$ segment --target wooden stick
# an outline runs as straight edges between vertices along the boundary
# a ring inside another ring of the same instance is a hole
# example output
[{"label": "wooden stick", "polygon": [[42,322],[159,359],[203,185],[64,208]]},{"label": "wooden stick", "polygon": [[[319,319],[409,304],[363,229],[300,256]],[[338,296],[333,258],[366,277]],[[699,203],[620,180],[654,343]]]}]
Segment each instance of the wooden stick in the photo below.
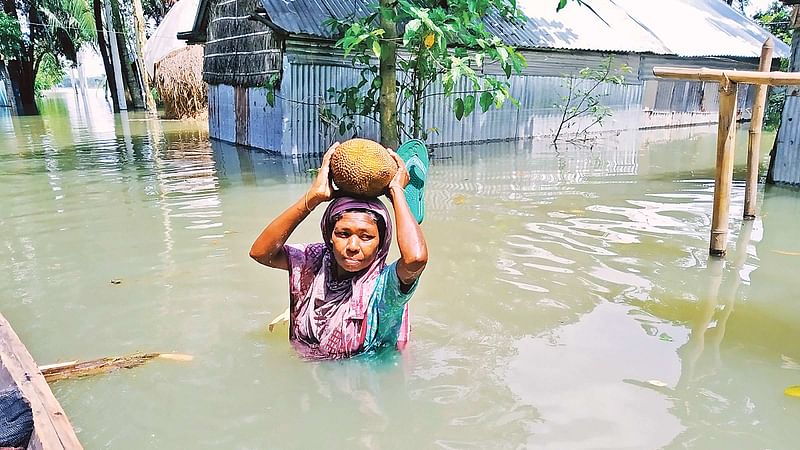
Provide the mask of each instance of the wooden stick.
[{"label": "wooden stick", "polygon": [[[744,220],[751,220],[755,218],[759,169],[760,149],[763,121],[768,87],[759,83],[755,88],[754,103],[752,109],[748,146],[747,174],[743,216]],[[771,38],[767,38],[762,47],[759,67],[759,71],[765,72],[770,71],[774,46]]]},{"label": "wooden stick", "polygon": [[158,358],[185,361],[189,361],[194,358],[190,355],[167,353],[136,353],[119,357],[106,357],[83,362],[77,361],[73,361],[48,365],[39,367],[46,380],[51,383],[60,380],[68,378],[77,378],[112,372],[121,369],[127,369],[137,367],[153,359]]},{"label": "wooden stick", "polygon": [[737,84],[730,81],[722,81],[720,85],[719,112],[719,120],[715,180],[710,249],[711,256],[724,256],[726,252],[730,199],[733,170],[736,124],[735,120],[737,89]]},{"label": "wooden stick", "polygon": [[779,85],[800,85],[800,73],[794,72],[770,72],[748,71],[725,70],[701,68],[702,69],[691,68],[669,67],[654,67],[653,71],[654,75],[661,78],[704,81],[721,82],[726,80],[737,83]]}]

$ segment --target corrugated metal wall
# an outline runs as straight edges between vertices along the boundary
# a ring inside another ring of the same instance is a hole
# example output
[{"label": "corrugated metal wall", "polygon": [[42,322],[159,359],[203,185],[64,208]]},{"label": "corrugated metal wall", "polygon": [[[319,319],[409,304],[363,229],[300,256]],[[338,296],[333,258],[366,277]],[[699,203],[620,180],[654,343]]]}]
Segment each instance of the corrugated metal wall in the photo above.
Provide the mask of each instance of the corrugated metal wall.
[{"label": "corrugated metal wall", "polygon": [[[279,152],[288,157],[322,153],[330,142],[351,137],[350,133],[340,137],[337,128],[320,120],[320,105],[328,102],[327,88],[355,85],[359,79],[359,70],[350,66],[342,66],[340,58],[331,58],[303,47],[297,53],[285,55],[282,81],[274,109],[266,104],[266,90],[259,88],[235,88],[224,85],[212,85],[209,89],[209,129],[212,137],[226,141]],[[498,111],[492,106],[487,113],[481,113],[478,105],[474,113],[460,121],[456,120],[452,108],[453,98],[445,98],[436,84],[429,89],[424,114],[424,125],[429,134],[428,143],[435,145],[453,145],[522,139],[553,134],[560,124],[562,114],[556,106],[567,93],[567,78],[551,76],[534,76],[530,68],[531,75],[511,78],[511,94],[521,102],[519,109],[508,102]],[[603,103],[613,109],[614,115],[603,121],[602,130],[607,131],[716,122],[719,96],[717,83],[662,80],[650,80],[620,85],[605,85]],[[360,136],[377,140],[379,131],[376,121],[361,117],[357,122]],[[748,118],[752,89],[742,86],[739,95],[740,118]],[[568,133],[579,131],[591,123],[591,118],[581,118],[562,131]],[[471,91],[467,80],[461,80],[453,91]],[[400,120],[410,125],[411,119],[407,108],[401,111]],[[602,55],[597,55],[597,63],[602,62]]]},{"label": "corrugated metal wall", "polygon": [[777,182],[797,185],[800,184],[800,127],[797,126],[800,121],[800,96],[796,89],[789,90],[784,107],[782,118],[782,123],[777,138],[777,145],[773,171],[773,179]]}]

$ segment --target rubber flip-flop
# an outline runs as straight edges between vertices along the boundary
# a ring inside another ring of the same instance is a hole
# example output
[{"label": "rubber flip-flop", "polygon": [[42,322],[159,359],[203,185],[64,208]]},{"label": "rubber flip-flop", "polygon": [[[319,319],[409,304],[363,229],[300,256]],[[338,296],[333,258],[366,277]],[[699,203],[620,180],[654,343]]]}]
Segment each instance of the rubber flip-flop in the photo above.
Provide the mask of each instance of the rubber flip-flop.
[{"label": "rubber flip-flop", "polygon": [[423,141],[416,139],[412,139],[403,143],[397,150],[397,154],[402,158],[406,165],[410,178],[409,182],[404,191],[409,208],[419,224],[423,222],[425,211],[424,193],[429,163],[428,150]]}]

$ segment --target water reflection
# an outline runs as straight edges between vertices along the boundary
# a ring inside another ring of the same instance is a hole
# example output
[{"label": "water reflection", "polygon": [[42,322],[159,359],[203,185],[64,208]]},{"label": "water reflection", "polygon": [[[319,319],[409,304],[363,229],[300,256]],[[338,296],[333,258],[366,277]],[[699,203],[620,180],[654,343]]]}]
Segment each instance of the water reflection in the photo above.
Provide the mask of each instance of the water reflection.
[{"label": "water reflection", "polygon": [[[707,259],[715,136],[687,130],[621,134],[588,146],[555,149],[540,141],[437,148],[430,172],[428,215],[424,224],[432,259],[411,305],[413,333],[409,352],[378,361],[356,360],[333,364],[298,362],[281,336],[265,335],[265,324],[286,306],[286,274],[264,269],[248,260],[247,249],[264,224],[305,191],[319,159],[290,159],[208,140],[204,126],[165,121],[134,113],[112,115],[101,99],[90,96],[47,105],[42,118],[0,118],[0,253],[2,307],[41,362],[119,354],[137,350],[180,351],[197,356],[190,365],[155,364],[111,376],[56,385],[57,392],[87,447],[141,448],[288,447],[350,446],[355,447],[533,448],[792,447],[791,427],[800,407],[780,395],[783,387],[799,382],[800,303],[794,301],[800,260],[794,224],[800,219],[800,202],[794,190],[766,188],[760,219],[746,228],[732,221],[732,251],[726,260]],[[299,242],[320,239],[315,215],[292,235]],[[744,185],[735,182],[732,217],[739,217]],[[737,174],[743,169],[744,152],[738,153]],[[322,428],[309,434],[309,422]]]}]

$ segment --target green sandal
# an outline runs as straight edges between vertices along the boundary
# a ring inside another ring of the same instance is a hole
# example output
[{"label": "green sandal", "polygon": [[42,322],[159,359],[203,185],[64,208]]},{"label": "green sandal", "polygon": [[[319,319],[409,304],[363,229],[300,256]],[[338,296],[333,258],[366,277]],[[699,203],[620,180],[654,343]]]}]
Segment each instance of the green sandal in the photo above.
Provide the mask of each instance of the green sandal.
[{"label": "green sandal", "polygon": [[424,192],[429,164],[428,150],[423,141],[417,139],[413,139],[405,142],[397,149],[397,153],[404,161],[410,176],[409,182],[405,189],[405,196],[410,210],[420,225],[423,221],[425,212]]}]

